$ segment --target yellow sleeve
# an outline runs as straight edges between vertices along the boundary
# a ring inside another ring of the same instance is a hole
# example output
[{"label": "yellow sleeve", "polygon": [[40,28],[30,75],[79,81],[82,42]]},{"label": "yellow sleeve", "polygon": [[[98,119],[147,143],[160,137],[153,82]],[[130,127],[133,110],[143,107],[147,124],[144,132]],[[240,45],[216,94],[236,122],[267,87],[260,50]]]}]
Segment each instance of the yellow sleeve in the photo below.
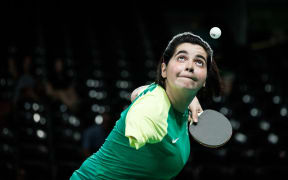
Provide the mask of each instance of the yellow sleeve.
[{"label": "yellow sleeve", "polygon": [[156,95],[149,92],[144,96],[140,97],[131,107],[128,112],[126,117],[126,121],[125,136],[129,138],[129,142],[131,147],[138,149],[145,145],[147,143],[155,143],[160,142],[167,133],[168,122],[167,124],[168,111],[161,105],[161,102],[156,102],[160,99],[154,96]]}]

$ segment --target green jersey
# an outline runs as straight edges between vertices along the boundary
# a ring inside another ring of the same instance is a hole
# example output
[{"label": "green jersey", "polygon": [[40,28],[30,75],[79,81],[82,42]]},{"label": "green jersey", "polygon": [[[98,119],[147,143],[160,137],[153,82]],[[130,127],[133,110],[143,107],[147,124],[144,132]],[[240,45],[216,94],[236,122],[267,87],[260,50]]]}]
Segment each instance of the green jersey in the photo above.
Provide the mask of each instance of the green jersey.
[{"label": "green jersey", "polygon": [[120,117],[113,129],[100,149],[86,160],[79,169],[74,172],[70,180],[103,179],[144,179],[155,180],[170,179],[176,176],[182,170],[188,159],[190,152],[190,145],[188,131],[188,108],[184,114],[176,111],[171,105],[165,90],[157,84],[153,83],[147,88],[133,101],[129,107],[122,112]]}]

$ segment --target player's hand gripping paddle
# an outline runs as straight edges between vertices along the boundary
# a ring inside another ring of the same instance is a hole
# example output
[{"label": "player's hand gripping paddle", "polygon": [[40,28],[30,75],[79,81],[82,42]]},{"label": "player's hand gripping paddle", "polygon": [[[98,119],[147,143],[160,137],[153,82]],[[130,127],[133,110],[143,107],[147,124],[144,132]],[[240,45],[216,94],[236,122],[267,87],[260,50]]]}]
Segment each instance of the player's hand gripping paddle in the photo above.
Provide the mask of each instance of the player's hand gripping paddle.
[{"label": "player's hand gripping paddle", "polygon": [[223,145],[227,142],[228,142],[232,135],[232,127],[228,119],[222,114],[221,113],[214,110],[206,110],[202,112],[198,118],[198,122],[197,124],[191,123],[189,126],[189,131],[192,137],[198,142],[206,147],[215,148],[219,147]]}]

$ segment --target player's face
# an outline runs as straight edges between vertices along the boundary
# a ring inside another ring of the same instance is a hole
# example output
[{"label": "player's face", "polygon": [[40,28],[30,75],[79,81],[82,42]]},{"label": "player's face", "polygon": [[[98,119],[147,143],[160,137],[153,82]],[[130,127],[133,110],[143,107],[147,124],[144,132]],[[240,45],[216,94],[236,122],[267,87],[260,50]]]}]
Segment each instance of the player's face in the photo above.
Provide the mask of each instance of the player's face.
[{"label": "player's face", "polygon": [[196,90],[198,91],[201,87],[205,86],[205,83],[207,75],[207,54],[203,47],[199,45],[188,43],[183,43],[178,45],[174,53],[167,66],[162,62],[162,77],[165,78],[166,88],[178,89],[182,88],[190,90]]}]

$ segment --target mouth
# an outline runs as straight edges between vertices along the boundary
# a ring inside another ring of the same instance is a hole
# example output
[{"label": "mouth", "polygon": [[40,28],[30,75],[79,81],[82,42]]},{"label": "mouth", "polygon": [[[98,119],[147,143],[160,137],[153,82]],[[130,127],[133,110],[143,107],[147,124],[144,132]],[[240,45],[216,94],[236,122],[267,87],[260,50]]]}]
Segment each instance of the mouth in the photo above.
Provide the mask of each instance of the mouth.
[{"label": "mouth", "polygon": [[192,81],[197,81],[197,78],[189,76],[179,76],[180,78],[184,78],[194,80]]}]

